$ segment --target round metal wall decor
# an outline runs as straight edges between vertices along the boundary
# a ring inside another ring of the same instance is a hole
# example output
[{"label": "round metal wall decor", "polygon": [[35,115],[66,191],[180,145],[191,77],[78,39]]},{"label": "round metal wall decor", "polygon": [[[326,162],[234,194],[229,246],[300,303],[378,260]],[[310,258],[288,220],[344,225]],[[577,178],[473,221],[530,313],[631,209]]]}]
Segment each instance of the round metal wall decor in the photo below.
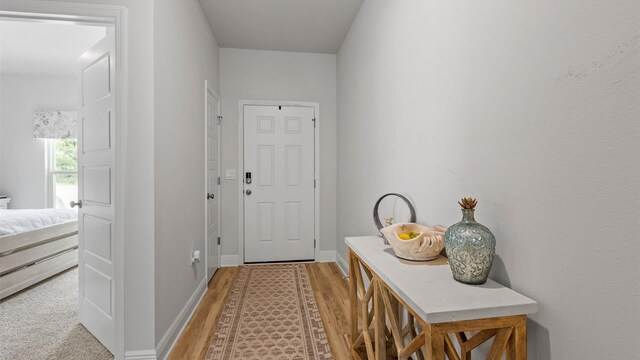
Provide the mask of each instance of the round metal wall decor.
[{"label": "round metal wall decor", "polygon": [[415,210],[413,206],[409,200],[404,196],[400,194],[394,193],[388,193],[379,198],[375,204],[373,211],[373,219],[376,226],[379,230],[385,227],[380,220],[379,214],[378,212],[381,201],[385,198],[390,196],[394,196],[399,198],[403,200],[408,207],[410,211],[410,221],[408,222],[415,223],[416,221],[416,215]]}]

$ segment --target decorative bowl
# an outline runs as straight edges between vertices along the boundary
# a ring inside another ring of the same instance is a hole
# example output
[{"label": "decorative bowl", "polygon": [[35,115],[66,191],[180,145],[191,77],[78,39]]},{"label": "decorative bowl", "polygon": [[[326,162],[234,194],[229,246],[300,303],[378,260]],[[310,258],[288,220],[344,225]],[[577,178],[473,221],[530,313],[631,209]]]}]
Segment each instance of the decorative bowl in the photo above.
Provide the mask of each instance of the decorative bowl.
[{"label": "decorative bowl", "polygon": [[[388,226],[380,230],[391,246],[398,257],[403,259],[415,261],[426,261],[436,259],[445,247],[444,242],[444,235],[447,229],[443,227],[439,226],[428,227],[413,223],[401,223]],[[413,232],[419,234],[413,238],[406,240],[399,237],[400,234],[406,234]]]}]

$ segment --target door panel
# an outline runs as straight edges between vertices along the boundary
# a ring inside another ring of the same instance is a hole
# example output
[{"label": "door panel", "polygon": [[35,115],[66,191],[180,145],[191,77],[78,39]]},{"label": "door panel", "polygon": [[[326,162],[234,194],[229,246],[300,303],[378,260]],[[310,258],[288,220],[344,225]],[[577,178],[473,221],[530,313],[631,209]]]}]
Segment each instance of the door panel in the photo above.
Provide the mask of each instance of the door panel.
[{"label": "door panel", "polygon": [[275,161],[274,156],[274,145],[257,145],[258,159],[257,174],[258,180],[258,185],[264,187],[271,186],[275,185],[274,184]]},{"label": "door panel", "polygon": [[[314,237],[314,164],[315,138],[313,121],[314,109],[308,107],[244,106],[244,188],[244,206],[245,262],[289,261],[294,260],[311,260],[315,258]],[[247,183],[247,173],[251,173],[251,182]]]},{"label": "door panel", "polygon": [[112,235],[111,228],[112,225],[110,221],[106,221],[98,217],[84,214],[83,219],[83,227],[84,251],[100,257],[107,261],[110,261],[112,253],[111,252],[111,239]]},{"label": "door panel", "polygon": [[286,202],[285,207],[285,228],[286,234],[285,241],[301,241],[301,214],[302,202]]},{"label": "door panel", "polygon": [[82,207],[78,209],[79,221],[79,320],[109,351],[114,352],[115,340],[114,297],[114,269],[113,258],[115,242],[113,228],[115,219],[114,168],[115,154],[112,141],[114,132],[115,97],[112,90],[115,83],[115,41],[112,31],[107,36],[81,57],[79,82],[80,88],[79,135],[78,172],[79,196],[82,201]]},{"label": "door panel", "polygon": [[111,167],[102,165],[100,166],[88,166],[86,165],[82,167],[81,177],[84,178],[83,197],[86,201],[98,202],[107,205],[111,203]]},{"label": "door panel", "polygon": [[261,202],[257,204],[257,226],[258,240],[262,242],[272,242],[274,238],[275,216],[274,203],[272,202]]},{"label": "door panel", "polygon": [[110,118],[111,114],[109,111],[104,111],[85,117],[82,132],[84,140],[83,151],[88,152],[104,150],[108,150],[111,146],[111,142],[109,129],[111,126],[111,122]]},{"label": "door panel", "polygon": [[218,238],[220,233],[219,222],[219,186],[218,182],[219,170],[219,121],[218,123],[219,107],[218,100],[207,90],[207,171],[207,194],[213,195],[213,199],[207,198],[207,274],[209,281],[219,266],[219,251]]},{"label": "door panel", "polygon": [[297,145],[285,145],[285,160],[286,182],[286,186],[299,186],[301,183],[302,172],[301,155],[302,151],[301,146]]},{"label": "door panel", "polygon": [[82,73],[83,83],[82,93],[83,105],[91,104],[111,95],[111,91],[112,77],[113,53],[102,53],[100,58],[98,58],[83,69]]},{"label": "door panel", "polygon": [[103,311],[105,315],[112,316],[111,298],[109,289],[111,288],[112,277],[109,276],[89,265],[85,262],[83,266],[84,270],[85,286],[84,293],[85,301],[90,301],[94,306]]}]

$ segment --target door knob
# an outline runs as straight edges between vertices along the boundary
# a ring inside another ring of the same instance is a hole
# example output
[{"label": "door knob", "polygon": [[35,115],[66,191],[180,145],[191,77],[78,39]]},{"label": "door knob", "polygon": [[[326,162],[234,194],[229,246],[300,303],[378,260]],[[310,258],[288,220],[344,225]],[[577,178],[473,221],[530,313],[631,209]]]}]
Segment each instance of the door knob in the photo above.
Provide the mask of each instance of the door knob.
[{"label": "door knob", "polygon": [[246,192],[247,195],[251,195],[252,193],[253,192],[249,189],[247,189]]},{"label": "door knob", "polygon": [[215,194],[211,193],[209,193],[208,192],[207,197],[208,200],[213,199],[215,198]]},{"label": "door knob", "polygon": [[77,206],[78,208],[82,208],[82,200],[78,200],[77,202],[73,201],[70,202],[71,209],[72,208],[73,208]]}]

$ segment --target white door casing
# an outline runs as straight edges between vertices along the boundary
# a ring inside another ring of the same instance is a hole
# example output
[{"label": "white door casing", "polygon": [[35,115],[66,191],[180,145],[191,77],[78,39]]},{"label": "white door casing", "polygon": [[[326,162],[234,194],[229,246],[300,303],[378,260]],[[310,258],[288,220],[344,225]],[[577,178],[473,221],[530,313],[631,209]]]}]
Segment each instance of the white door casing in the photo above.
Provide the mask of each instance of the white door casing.
[{"label": "white door casing", "polygon": [[[244,213],[244,262],[311,260],[315,259],[315,194],[314,190],[315,166],[315,145],[314,108],[293,106],[259,106],[245,105],[243,109],[244,155],[244,173],[238,175],[243,179]],[[249,172],[252,180],[247,182]]]},{"label": "white door casing", "polygon": [[206,194],[205,198],[206,204],[205,208],[206,218],[206,257],[207,281],[209,281],[220,265],[220,251],[218,240],[220,233],[220,215],[219,211],[220,197],[219,171],[220,155],[219,147],[220,141],[220,132],[219,99],[212,88],[210,89],[207,81],[205,88],[206,102],[205,118],[206,134],[205,146],[206,148]]},{"label": "white door casing", "polygon": [[80,57],[79,90],[79,100],[80,104],[78,138],[78,183],[79,199],[83,202],[78,212],[79,238],[79,320],[110,352],[115,353],[115,268],[114,264],[115,250],[115,154],[114,140],[115,128],[115,39],[113,29],[108,29],[107,36]]}]

